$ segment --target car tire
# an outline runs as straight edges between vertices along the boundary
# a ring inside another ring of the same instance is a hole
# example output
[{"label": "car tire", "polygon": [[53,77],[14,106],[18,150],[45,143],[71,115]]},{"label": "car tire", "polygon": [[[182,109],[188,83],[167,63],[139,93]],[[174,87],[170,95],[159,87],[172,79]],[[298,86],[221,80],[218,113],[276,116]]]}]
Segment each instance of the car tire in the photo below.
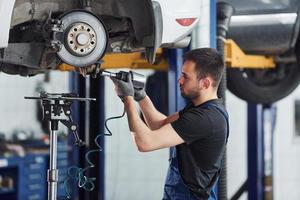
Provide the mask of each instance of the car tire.
[{"label": "car tire", "polygon": [[227,82],[228,88],[233,94],[242,99],[249,102],[256,103],[269,104],[277,101],[285,97],[291,93],[298,86],[300,79],[300,71],[298,65],[295,63],[291,64],[283,64],[279,65],[274,69],[227,69]]}]

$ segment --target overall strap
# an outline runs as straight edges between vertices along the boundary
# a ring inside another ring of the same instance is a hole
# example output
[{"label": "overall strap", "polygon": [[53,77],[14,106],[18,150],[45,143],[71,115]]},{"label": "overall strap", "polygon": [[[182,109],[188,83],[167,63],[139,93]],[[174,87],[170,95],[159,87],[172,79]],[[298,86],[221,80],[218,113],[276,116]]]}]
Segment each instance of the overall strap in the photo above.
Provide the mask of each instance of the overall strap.
[{"label": "overall strap", "polygon": [[174,146],[172,147],[170,147],[170,159],[177,157],[176,156],[176,147]]}]

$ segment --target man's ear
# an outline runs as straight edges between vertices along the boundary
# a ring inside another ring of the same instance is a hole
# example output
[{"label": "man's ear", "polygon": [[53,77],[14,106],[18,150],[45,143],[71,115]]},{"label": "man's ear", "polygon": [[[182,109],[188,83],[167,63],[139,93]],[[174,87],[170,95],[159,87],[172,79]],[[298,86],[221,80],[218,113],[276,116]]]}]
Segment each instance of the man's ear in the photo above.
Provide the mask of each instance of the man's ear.
[{"label": "man's ear", "polygon": [[199,84],[200,88],[207,89],[209,88],[211,84],[211,80],[210,79],[206,77],[207,78],[202,78],[199,82]]}]

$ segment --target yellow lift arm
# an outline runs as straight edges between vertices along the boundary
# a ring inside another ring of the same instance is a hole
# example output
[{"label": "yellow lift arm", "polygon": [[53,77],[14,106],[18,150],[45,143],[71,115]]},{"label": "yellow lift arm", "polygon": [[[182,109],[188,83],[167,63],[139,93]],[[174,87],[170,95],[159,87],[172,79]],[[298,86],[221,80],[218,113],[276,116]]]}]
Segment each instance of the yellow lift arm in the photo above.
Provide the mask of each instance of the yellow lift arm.
[{"label": "yellow lift arm", "polygon": [[275,68],[275,63],[273,57],[264,56],[256,55],[246,55],[238,46],[233,40],[229,39],[227,41],[226,39],[224,46],[225,58],[225,62],[227,67],[236,68],[243,68],[258,69]]},{"label": "yellow lift arm", "polygon": [[[116,53],[106,54],[103,59],[103,64],[101,64],[101,69],[125,68],[142,69],[151,69],[163,71],[168,71],[168,63],[166,59],[163,54],[163,50],[161,48],[156,51],[156,60],[155,64],[149,64],[144,57],[143,53],[139,52],[131,53]],[[264,56],[256,55],[246,55],[238,46],[232,39],[226,40],[224,45],[225,59],[226,66],[232,68],[239,68],[260,69],[275,68],[275,63],[273,57]],[[58,70],[65,71],[74,71],[77,69],[74,67],[64,63],[58,66]]]}]

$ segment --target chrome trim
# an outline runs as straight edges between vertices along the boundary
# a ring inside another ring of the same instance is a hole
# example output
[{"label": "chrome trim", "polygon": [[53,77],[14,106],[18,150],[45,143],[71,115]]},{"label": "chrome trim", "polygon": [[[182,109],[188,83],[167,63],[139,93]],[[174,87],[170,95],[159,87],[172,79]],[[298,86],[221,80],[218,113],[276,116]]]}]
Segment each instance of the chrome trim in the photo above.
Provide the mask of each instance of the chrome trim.
[{"label": "chrome trim", "polygon": [[288,25],[296,23],[297,13],[280,13],[278,14],[273,14],[253,15],[240,15],[232,16],[230,26],[252,26],[267,25],[282,24],[286,24]]}]

